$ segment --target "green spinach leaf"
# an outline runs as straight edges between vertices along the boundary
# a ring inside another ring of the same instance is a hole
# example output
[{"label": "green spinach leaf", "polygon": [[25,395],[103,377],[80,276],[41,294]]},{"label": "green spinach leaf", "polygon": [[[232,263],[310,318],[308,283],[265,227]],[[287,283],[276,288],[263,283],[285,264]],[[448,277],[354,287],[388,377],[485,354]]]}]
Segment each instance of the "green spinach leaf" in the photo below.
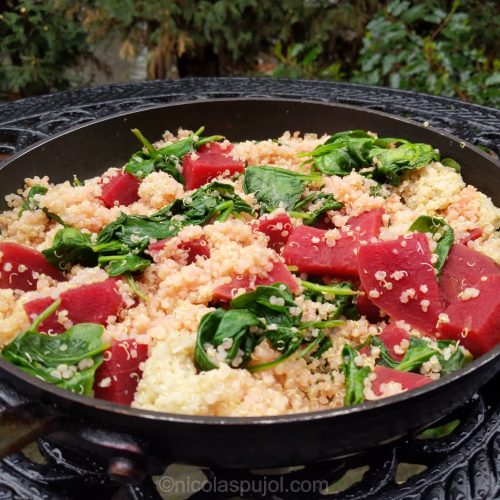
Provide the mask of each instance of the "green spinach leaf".
[{"label": "green spinach leaf", "polygon": [[203,144],[224,139],[223,136],[216,135],[208,137],[199,137],[205,127],[201,127],[198,131],[186,138],[177,141],[162,148],[156,149],[150,141],[137,129],[132,129],[132,133],[139,139],[146,151],[138,151],[132,156],[126,165],[124,171],[142,179],[151,173],[157,171],[162,171],[168,173],[179,182],[183,183],[183,178],[181,172],[181,166],[182,158],[188,153],[195,151]]},{"label": "green spinach leaf", "polygon": [[324,143],[311,152],[300,155],[308,158],[305,163],[313,162],[313,169],[328,175],[345,176],[354,170],[359,171],[363,170],[362,174],[381,182],[389,182],[394,185],[399,185],[403,175],[406,171],[420,168],[434,161],[439,160],[439,156],[430,145],[410,142],[402,139],[390,138],[376,138],[364,131],[357,130],[336,133]]},{"label": "green spinach leaf", "polygon": [[79,264],[91,267],[97,265],[97,256],[94,252],[90,240],[90,236],[74,228],[65,228],[58,231],[55,236],[51,247],[42,252],[49,263],[63,270],[67,270],[70,265]]},{"label": "green spinach leaf", "polygon": [[90,236],[74,228],[65,228],[56,233],[51,247],[42,252],[50,263],[62,269],[67,269],[70,265],[79,264],[92,267],[98,264],[106,268],[110,275],[117,276],[126,273],[142,272],[152,261],[145,251],[151,239],[160,240],[174,236],[184,227],[191,225],[203,225],[222,213],[226,218],[233,213],[252,213],[252,208],[235,193],[233,187],[223,183],[213,182],[197,190],[188,197],[176,200],[151,216],[131,215],[122,214],[114,221],[101,230],[95,243],[91,242]]},{"label": "green spinach leaf", "polygon": [[258,317],[263,319],[265,324],[270,325],[272,324],[290,326],[299,326],[301,314],[292,316],[290,309],[296,307],[292,294],[287,286],[283,284],[278,283],[267,286],[258,286],[254,291],[243,294],[235,298],[231,302],[231,307],[237,309],[246,309],[251,311]]},{"label": "green spinach leaf", "polygon": [[151,264],[150,260],[131,253],[124,255],[115,255],[107,256],[105,255],[98,258],[98,262],[100,266],[107,266],[106,270],[110,276],[119,276],[126,273],[142,272]]},{"label": "green spinach leaf", "polygon": [[413,224],[408,228],[412,231],[417,231],[423,233],[431,233],[435,242],[437,240],[437,246],[435,252],[438,257],[435,267],[438,272],[438,278],[441,273],[443,267],[446,261],[446,259],[454,241],[454,232],[451,226],[443,219],[424,215],[417,218]]},{"label": "green spinach leaf", "polygon": [[67,226],[62,219],[56,214],[50,211],[46,208],[40,206],[38,201],[35,198],[36,195],[45,195],[49,189],[45,187],[38,185],[34,185],[29,191],[26,199],[21,206],[19,213],[19,217],[27,210],[42,210],[46,215],[50,219],[64,226]]},{"label": "green spinach leaf", "polygon": [[345,390],[344,405],[349,406],[361,403],[365,400],[364,393],[364,385],[366,377],[372,372],[369,366],[362,367],[358,367],[355,362],[358,352],[350,345],[346,344],[342,351],[342,356],[343,362],[341,367],[345,378]]},{"label": "green spinach leaf", "polygon": [[195,362],[198,368],[204,371],[217,368],[217,366],[209,357],[206,351],[206,346],[210,345],[217,347],[226,341],[231,339],[231,345],[226,351],[225,362],[233,366],[236,357],[239,349],[242,349],[243,354],[235,367],[242,365],[248,360],[256,344],[257,339],[255,335],[249,331],[250,327],[256,326],[261,323],[254,314],[247,310],[225,310],[220,308],[205,315],[200,322],[196,343],[195,352]]},{"label": "green spinach leaf", "polygon": [[[410,339],[410,345],[401,362],[394,360],[386,347],[378,337],[372,336],[370,340],[371,345],[380,348],[380,364],[385,366],[403,371],[413,371],[418,372],[423,364],[435,355],[441,366],[441,375],[445,375],[462,368],[473,358],[461,348],[456,341],[451,341],[445,340],[441,341],[437,341],[437,347],[433,347],[429,340],[412,337]],[[442,351],[447,348],[451,348],[453,352],[446,360]]]},{"label": "green spinach leaf", "polygon": [[442,368],[441,373],[443,375],[456,371],[462,368],[472,361],[472,356],[459,347],[455,341],[446,341],[438,341],[438,346],[441,350],[447,348],[445,347],[454,346],[455,350],[447,360],[442,354],[438,355],[438,359]]},{"label": "green spinach leaf", "polygon": [[307,183],[316,182],[321,181],[321,176],[315,175],[298,174],[288,170],[276,167],[266,166],[250,166],[245,169],[244,183],[243,186],[245,193],[253,193],[260,205],[261,211],[269,213],[279,207],[286,209],[284,210],[292,209],[301,200],[305,187]]},{"label": "green spinach leaf", "polygon": [[88,323],[77,324],[62,334],[53,336],[38,333],[38,327],[41,322],[56,311],[60,304],[60,299],[51,305],[39,316],[28,330],[18,336],[2,349],[2,357],[17,366],[24,371],[45,381],[79,394],[91,395],[95,372],[103,360],[102,352],[109,348],[109,344],[105,344],[102,340],[104,329],[103,325]]},{"label": "green spinach leaf", "polygon": [[410,337],[410,345],[404,356],[403,360],[398,364],[396,368],[401,371],[412,371],[419,370],[423,363],[429,361],[431,357],[440,354],[439,351],[431,347],[430,346],[428,341],[414,337]]},{"label": "green spinach leaf", "polygon": [[374,147],[369,150],[368,157],[371,164],[375,166],[373,174],[373,178],[381,182],[389,181],[392,185],[397,186],[401,183],[403,174],[407,171],[421,168],[433,162],[439,160],[439,156],[430,145],[418,143],[410,143],[406,141],[398,140],[403,143],[394,148]]},{"label": "green spinach leaf", "polygon": [[[338,210],[344,206],[343,204],[335,200],[334,196],[332,194],[320,193],[313,193],[297,203],[292,211],[287,212],[292,217],[301,219],[305,225],[314,225],[320,216],[331,210]],[[309,211],[300,211],[298,210],[310,204]]]},{"label": "green spinach leaf", "polygon": [[[225,362],[234,366],[236,357],[238,364],[234,367],[243,367],[252,372],[271,368],[286,360],[295,352],[299,358],[309,355],[318,357],[331,346],[331,340],[321,329],[343,325],[343,321],[301,322],[301,314],[288,287],[282,283],[268,286],[258,286],[255,291],[241,295],[232,301],[230,310],[219,309],[204,316],[199,326],[195,350],[195,363],[199,370],[207,370],[216,368],[214,361],[209,359],[207,352],[207,346],[219,347],[228,339],[232,340],[231,346],[225,350]],[[264,338],[280,354],[273,361],[249,366],[248,362],[254,349]],[[237,358],[239,350],[243,353]]]}]

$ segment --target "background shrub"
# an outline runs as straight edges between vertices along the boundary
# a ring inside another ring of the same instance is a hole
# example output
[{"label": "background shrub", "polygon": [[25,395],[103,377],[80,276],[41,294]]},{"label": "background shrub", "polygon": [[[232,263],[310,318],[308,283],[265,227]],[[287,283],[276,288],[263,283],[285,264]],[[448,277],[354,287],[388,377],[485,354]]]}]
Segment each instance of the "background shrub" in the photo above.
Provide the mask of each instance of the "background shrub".
[{"label": "background shrub", "polygon": [[[268,76],[292,78],[317,78],[368,83],[450,96],[487,105],[499,105],[500,81],[499,41],[500,37],[500,3],[495,0],[426,0],[422,1],[394,0],[386,2],[371,0],[165,0],[41,0],[11,1],[0,7],[0,32],[0,91],[12,95],[28,95],[60,89],[77,84],[73,77],[81,67],[81,59],[110,39],[119,39],[119,46],[112,58],[133,59],[140,54],[147,58],[147,78],[164,78],[192,76]],[[101,66],[110,61],[100,60]]]},{"label": "background shrub", "polygon": [[[493,50],[489,56],[486,40],[492,44],[498,44],[498,40],[489,39],[484,36],[485,27],[478,24],[474,27],[471,23],[473,12],[459,12],[460,2],[455,0],[447,13],[440,5],[422,2],[413,4],[407,0],[394,0],[368,23],[354,79],[356,81],[405,89],[409,89],[452,97],[459,97],[464,100],[493,105],[500,105],[500,59],[495,59]],[[498,17],[492,22],[498,23]],[[487,12],[488,6],[482,11]]]},{"label": "background shrub", "polygon": [[68,71],[84,56],[88,56],[86,33],[70,11],[66,13],[58,10],[56,16],[54,2],[42,2],[31,0],[19,2],[7,0],[0,9],[0,94],[10,97],[24,96],[64,89],[71,84],[79,81],[75,73]]}]

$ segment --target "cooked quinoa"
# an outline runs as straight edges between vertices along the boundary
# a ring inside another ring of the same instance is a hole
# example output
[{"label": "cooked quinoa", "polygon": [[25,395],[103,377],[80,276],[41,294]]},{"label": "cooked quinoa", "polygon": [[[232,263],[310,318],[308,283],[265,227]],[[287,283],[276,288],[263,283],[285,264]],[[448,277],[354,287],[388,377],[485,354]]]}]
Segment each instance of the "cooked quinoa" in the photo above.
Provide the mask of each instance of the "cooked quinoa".
[{"label": "cooked quinoa", "polygon": [[[276,415],[341,407],[345,400],[345,373],[342,369],[342,352],[346,344],[356,347],[381,334],[387,324],[387,316],[371,322],[363,315],[358,319],[342,318],[343,324],[321,330],[331,341],[330,347],[319,356],[291,357],[273,367],[255,372],[224,362],[221,349],[207,349],[216,368],[201,371],[195,362],[196,342],[200,320],[218,307],[214,291],[238,277],[247,276],[250,283],[270,272],[276,263],[285,263],[284,257],[268,246],[269,237],[254,229],[255,214],[241,213],[222,221],[212,220],[203,225],[189,225],[183,228],[152,256],[152,262],[143,272],[133,275],[142,297],[137,297],[129,281],[118,275],[117,284],[124,306],[118,313],[107,318],[103,340],[109,343],[131,339],[148,346],[149,357],[140,365],[143,372],[132,402],[132,407],[183,414],[230,416]],[[465,182],[457,171],[435,160],[426,166],[406,173],[398,187],[386,182],[382,185],[355,170],[344,176],[324,175],[321,183],[307,184],[303,196],[319,191],[343,204],[340,209],[328,211],[321,216],[330,226],[326,237],[333,248],[350,219],[371,210],[383,209],[382,226],[378,240],[388,242],[413,234],[409,228],[418,217],[425,215],[441,218],[453,229],[456,243],[479,229],[482,234],[465,245],[500,263],[500,211],[487,196]],[[78,229],[95,241],[99,232],[123,213],[127,215],[151,215],[178,199],[188,197],[194,193],[165,171],[152,172],[141,181],[137,200],[128,205],[105,206],[101,198],[103,187],[120,173],[119,166],[75,185],[69,181],[53,185],[48,177],[24,179],[24,188],[6,198],[9,209],[0,214],[1,242],[13,242],[41,252],[51,247],[56,233],[64,227],[46,214],[55,214],[68,226]],[[5,346],[28,328],[31,321],[22,305],[44,297],[58,298],[63,292],[88,284],[103,282],[110,276],[102,266],[88,267],[77,264],[68,269],[65,282],[43,275],[37,281],[35,290],[25,292],[6,288],[0,290],[0,346]],[[285,132],[278,140],[246,141],[235,144],[228,156],[247,165],[275,166],[295,173],[308,174],[312,164],[304,164],[304,155],[326,142],[329,136]],[[297,288],[293,299],[305,322],[327,321],[335,307],[330,301],[319,302],[312,300],[300,283],[311,276],[293,270]],[[233,187],[235,193],[252,208],[258,210],[259,204],[254,194],[244,192],[244,176],[221,175],[217,180]],[[375,394],[371,387],[372,373],[364,381],[364,397],[369,400],[398,393],[405,389],[397,382],[382,384],[380,396]],[[276,351],[266,339],[257,345],[251,355],[250,366],[276,359]],[[357,367],[373,367],[380,359],[380,349],[361,349],[353,361]],[[210,249],[210,255],[190,259],[184,243],[203,240]],[[47,188],[46,194],[37,196],[37,207],[19,213],[33,185]],[[419,370],[421,375],[435,379],[440,377],[441,365],[434,355]],[[166,132],[156,149],[190,136],[191,131],[179,130],[177,134]],[[397,326],[408,332],[412,338],[426,338],[426,332],[397,320]],[[461,295],[462,302],[477,297],[480,290],[469,286]],[[389,287],[402,277],[397,274],[391,277],[384,274],[376,276]],[[58,311],[57,320],[66,329],[73,326],[64,311]],[[423,284],[421,290],[406,291],[401,303],[426,292]],[[404,339],[393,351],[403,357],[410,344]],[[303,218],[291,217],[291,231],[304,224]],[[286,213],[284,207],[276,207],[266,218]],[[381,291],[365,290],[369,299],[376,299]],[[435,251],[437,244],[429,234],[429,251]],[[430,302],[419,298],[422,311],[426,312]],[[242,295],[246,289],[232,290],[233,297]]]}]

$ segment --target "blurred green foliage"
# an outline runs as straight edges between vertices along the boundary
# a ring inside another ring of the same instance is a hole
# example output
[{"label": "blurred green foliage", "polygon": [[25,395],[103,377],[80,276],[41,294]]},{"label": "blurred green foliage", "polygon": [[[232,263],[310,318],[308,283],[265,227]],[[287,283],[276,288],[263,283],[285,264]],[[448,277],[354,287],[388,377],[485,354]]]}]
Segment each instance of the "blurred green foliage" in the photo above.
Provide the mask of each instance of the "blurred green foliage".
[{"label": "blurred green foliage", "polygon": [[322,53],[321,47],[317,46],[308,49],[306,45],[302,43],[297,43],[284,49],[280,41],[275,46],[273,52],[278,62],[272,72],[272,77],[283,78],[296,78],[311,79],[318,78],[322,79],[341,80],[344,75],[341,70],[341,65],[339,61],[326,66],[318,66],[318,60]]},{"label": "blurred green foliage", "polygon": [[274,48],[279,44],[284,47],[302,43],[307,51],[321,46],[321,55],[310,68],[323,66],[329,57],[337,58],[340,53],[346,66],[354,66],[360,47],[365,25],[380,6],[377,0],[285,0],[278,2],[271,0],[84,0],[78,3],[81,7],[81,15],[92,41],[103,39],[113,32],[118,32],[124,35],[120,53],[124,57],[134,57],[142,47],[148,47],[148,73],[150,78],[162,78],[174,76],[253,74],[272,71],[277,62],[273,54]]},{"label": "blurred green foliage", "polygon": [[54,7],[51,2],[42,2],[30,0],[20,2],[7,0],[0,9],[0,94],[16,97],[30,95],[67,88],[71,82],[78,81],[77,75],[68,71],[83,55],[87,55],[86,33],[73,15],[60,12],[54,16]]},{"label": "blurred green foliage", "polygon": [[409,89],[460,98],[488,105],[499,105],[500,3],[496,0],[426,0],[420,1],[398,0],[380,1],[368,0],[183,0],[8,0],[5,7],[0,6],[0,92],[27,95],[64,88],[71,84],[70,70],[74,71],[81,55],[88,55],[90,49],[112,37],[119,38],[120,47],[116,57],[132,59],[146,52],[148,78],[244,75],[351,81]]},{"label": "blurred green foliage", "polygon": [[[393,88],[410,89],[477,102],[481,104],[500,105],[500,54],[496,54],[497,58],[487,56],[486,47],[476,43],[477,32],[470,23],[474,13],[459,12],[460,2],[455,0],[447,13],[439,5],[420,2],[412,4],[409,0],[394,0],[368,23],[359,59],[359,68],[355,74],[354,81],[389,86]],[[476,30],[484,31],[486,26],[477,26]]]}]

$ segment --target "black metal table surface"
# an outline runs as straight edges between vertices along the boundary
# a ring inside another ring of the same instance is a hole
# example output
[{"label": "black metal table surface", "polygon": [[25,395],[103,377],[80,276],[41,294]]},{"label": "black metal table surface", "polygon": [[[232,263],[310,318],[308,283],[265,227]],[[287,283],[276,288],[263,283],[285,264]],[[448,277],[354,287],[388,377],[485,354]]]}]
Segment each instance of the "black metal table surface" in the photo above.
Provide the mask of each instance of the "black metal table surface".
[{"label": "black metal table surface", "polygon": [[[500,498],[500,401],[497,388],[500,381],[499,376],[470,401],[443,422],[459,422],[454,432],[439,439],[424,439],[420,436],[409,436],[397,443],[363,454],[319,464],[308,464],[300,470],[271,472],[203,470],[205,485],[192,498],[231,498],[237,496],[248,498],[331,498],[336,500],[375,498],[393,499]],[[498,154],[500,142],[500,111],[439,97],[375,87],[326,82],[233,78],[149,82],[98,87],[49,95],[0,104],[0,153],[10,154],[71,127],[119,112],[144,108],[160,103],[211,98],[244,97],[276,97],[347,103],[388,112],[430,124]],[[167,471],[165,476],[147,476],[135,485],[121,486],[110,478],[106,460],[71,447],[40,439],[37,454],[15,454],[0,462],[0,499],[87,498],[91,495],[101,498],[186,498],[188,476],[192,480],[193,471],[184,471],[184,475]],[[0,409],[16,402],[18,395],[0,379]],[[331,485],[328,496],[323,493],[325,481]],[[293,484],[308,484],[310,488],[291,488]],[[236,488],[228,489],[228,484],[236,484]]]}]

